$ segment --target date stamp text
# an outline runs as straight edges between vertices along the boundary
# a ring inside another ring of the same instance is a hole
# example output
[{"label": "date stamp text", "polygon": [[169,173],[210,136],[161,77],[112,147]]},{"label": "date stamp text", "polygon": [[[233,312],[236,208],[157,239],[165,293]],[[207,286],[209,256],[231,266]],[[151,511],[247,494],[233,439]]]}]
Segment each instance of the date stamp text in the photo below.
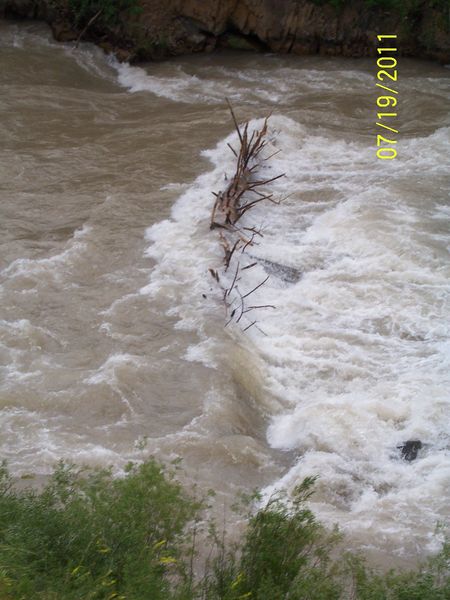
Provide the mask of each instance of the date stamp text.
[{"label": "date stamp text", "polygon": [[397,114],[398,92],[396,89],[398,79],[397,62],[395,55],[397,52],[396,43],[397,35],[378,35],[377,62],[377,81],[376,85],[380,90],[376,102],[378,111],[376,124],[377,130],[377,158],[384,160],[393,160],[397,155],[397,151],[395,147],[397,141],[394,134],[399,134],[396,123]]}]

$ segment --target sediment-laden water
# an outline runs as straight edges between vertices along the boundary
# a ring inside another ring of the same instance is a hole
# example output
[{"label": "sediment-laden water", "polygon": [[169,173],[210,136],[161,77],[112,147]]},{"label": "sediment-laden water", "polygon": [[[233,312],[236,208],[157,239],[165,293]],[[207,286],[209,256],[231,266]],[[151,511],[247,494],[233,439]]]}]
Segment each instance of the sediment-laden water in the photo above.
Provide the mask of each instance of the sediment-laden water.
[{"label": "sediment-laden water", "polygon": [[[87,44],[78,50],[54,43],[44,25],[0,24],[1,253],[0,258],[1,453],[16,474],[47,473],[58,459],[121,467],[127,461],[153,454],[166,460],[182,456],[188,476],[229,495],[237,489],[293,487],[308,475],[320,475],[311,507],[325,523],[339,522],[351,544],[409,559],[438,548],[442,536],[435,525],[448,519],[450,362],[450,199],[450,71],[435,64],[404,59],[399,62],[399,124],[398,159],[384,162],[376,159],[374,61],[228,53],[188,57],[140,68],[118,64]],[[235,163],[226,142],[237,144],[225,97],[231,100],[240,119],[251,119],[254,128],[270,110],[269,151],[281,150],[264,166],[263,176],[287,175],[270,186],[276,197],[287,197],[280,206],[260,203],[246,218],[249,225],[264,226],[264,238],[250,251],[259,265],[247,271],[241,289],[250,290],[269,274],[271,279],[255,293],[255,303],[277,306],[258,312],[258,328],[224,327],[224,308],[208,269],[220,267],[221,251],[216,233],[208,230],[214,191],[223,189]],[[397,445],[416,438],[424,444],[415,461],[402,461]]]}]

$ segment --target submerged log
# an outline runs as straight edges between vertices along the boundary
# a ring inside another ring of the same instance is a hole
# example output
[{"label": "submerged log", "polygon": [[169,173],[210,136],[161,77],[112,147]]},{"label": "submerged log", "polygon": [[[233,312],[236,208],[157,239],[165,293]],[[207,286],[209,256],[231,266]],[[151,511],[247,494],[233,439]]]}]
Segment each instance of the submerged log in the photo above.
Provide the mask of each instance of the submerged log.
[{"label": "submerged log", "polygon": [[304,272],[300,269],[266,259],[260,258],[255,256],[254,259],[257,263],[261,265],[268,274],[274,276],[287,283],[297,283],[301,278]]}]

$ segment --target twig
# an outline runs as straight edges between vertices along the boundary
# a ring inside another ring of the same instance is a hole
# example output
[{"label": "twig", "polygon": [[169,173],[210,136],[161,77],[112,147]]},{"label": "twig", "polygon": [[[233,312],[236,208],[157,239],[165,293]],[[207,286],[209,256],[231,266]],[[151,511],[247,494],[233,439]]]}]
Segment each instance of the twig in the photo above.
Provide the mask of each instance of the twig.
[{"label": "twig", "polygon": [[248,312],[252,310],[257,309],[270,308],[275,309],[277,308],[273,305],[257,305],[255,306],[251,306],[247,308],[244,312]]},{"label": "twig", "polygon": [[236,119],[233,108],[228,98],[226,98],[226,101],[228,105],[230,111],[235,125],[235,127],[238,133],[241,143],[242,145],[242,137],[239,126]]},{"label": "twig", "polygon": [[259,263],[255,262],[242,268],[242,270],[250,269],[251,268],[257,265]]},{"label": "twig", "polygon": [[76,50],[79,46],[80,41],[82,37],[86,32],[88,29],[97,19],[102,13],[103,12],[103,8],[102,8],[90,19],[79,35],[76,42],[75,46]]},{"label": "twig", "polygon": [[254,321],[247,326],[243,331],[245,332],[257,323],[256,319],[255,321]]},{"label": "twig", "polygon": [[228,288],[226,295],[227,297],[234,287],[235,283],[236,283],[238,274],[239,272],[240,266],[239,262],[238,262],[235,274],[230,288]]},{"label": "twig", "polygon": [[270,277],[270,275],[268,275],[265,279],[249,292],[243,296],[244,299],[253,293],[267,282]]}]

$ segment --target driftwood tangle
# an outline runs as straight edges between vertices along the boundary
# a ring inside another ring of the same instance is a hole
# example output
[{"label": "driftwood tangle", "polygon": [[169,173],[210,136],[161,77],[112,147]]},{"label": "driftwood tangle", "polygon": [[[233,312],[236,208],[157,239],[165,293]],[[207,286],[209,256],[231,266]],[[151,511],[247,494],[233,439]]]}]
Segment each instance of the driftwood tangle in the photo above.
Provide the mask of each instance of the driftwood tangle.
[{"label": "driftwood tangle", "polygon": [[[231,145],[228,145],[237,159],[235,174],[224,192],[213,193],[216,198],[211,217],[211,229],[218,228],[231,229],[237,222],[251,207],[264,200],[268,200],[278,204],[273,198],[273,194],[265,193],[258,189],[284,176],[284,173],[269,179],[255,179],[255,174],[260,166],[258,160],[261,152],[267,144],[266,140],[268,117],[264,120],[263,127],[258,131],[253,131],[249,138],[249,122],[245,123],[241,131],[231,104],[227,101],[240,142],[240,149],[238,154]],[[243,197],[248,193],[256,194],[256,198],[250,199]],[[269,160],[270,156],[262,160]]]},{"label": "driftwood tangle", "polygon": [[[276,152],[264,159],[260,156],[267,143],[266,137],[269,116],[265,118],[262,128],[249,134],[249,123],[239,126],[233,109],[227,98],[228,105],[238,135],[240,146],[238,153],[230,144],[229,146],[236,158],[236,168],[234,174],[225,190],[217,193],[213,192],[216,199],[212,211],[210,226],[211,230],[220,229],[220,243],[224,251],[223,266],[225,273],[233,263],[234,276],[231,283],[226,288],[222,285],[218,270],[209,269],[211,276],[221,285],[228,319],[227,325],[233,320],[238,323],[251,311],[261,308],[276,308],[271,305],[248,306],[247,301],[249,296],[266,283],[268,276],[248,292],[242,293],[239,286],[242,272],[259,264],[243,259],[247,249],[255,244],[255,238],[263,236],[261,228],[252,225],[242,226],[238,223],[242,216],[259,203],[266,200],[278,205],[282,200],[275,200],[273,194],[263,190],[264,186],[284,176],[284,173],[268,179],[258,178],[258,170],[261,166],[261,162],[269,160]],[[256,324],[256,320],[250,322],[243,331]]]}]

